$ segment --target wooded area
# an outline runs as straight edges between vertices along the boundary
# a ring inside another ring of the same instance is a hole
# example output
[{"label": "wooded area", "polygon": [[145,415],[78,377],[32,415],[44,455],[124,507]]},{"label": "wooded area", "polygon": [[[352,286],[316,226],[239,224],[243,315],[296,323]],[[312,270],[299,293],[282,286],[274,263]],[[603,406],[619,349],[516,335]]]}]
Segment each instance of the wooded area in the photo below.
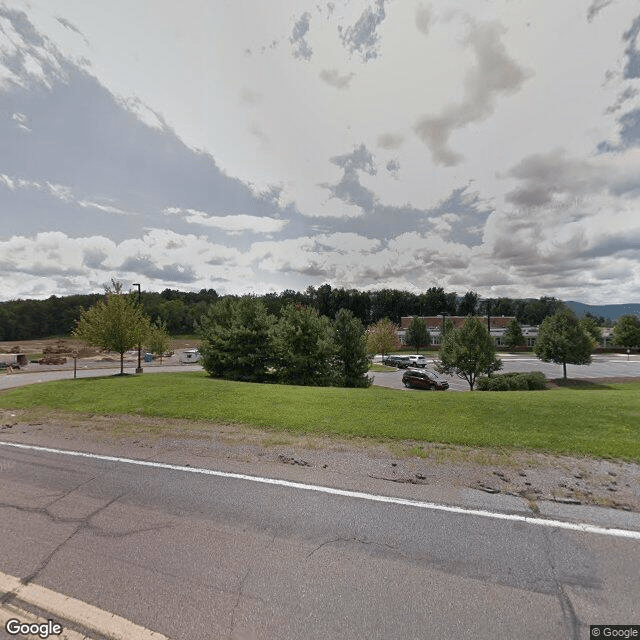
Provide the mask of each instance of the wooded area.
[{"label": "wooded area", "polygon": [[[398,324],[402,316],[430,316],[445,313],[453,315],[486,314],[488,305],[491,316],[515,316],[523,325],[538,325],[548,316],[552,315],[564,305],[554,297],[543,297],[539,299],[513,299],[504,297],[480,301],[477,293],[469,292],[461,297],[440,287],[433,287],[419,294],[398,290],[361,291],[354,289],[333,288],[326,284],[317,288],[309,287],[303,292],[288,290],[256,296],[265,306],[268,313],[278,316],[287,305],[292,303],[311,307],[333,320],[340,308],[349,309],[366,327],[385,317]],[[0,302],[0,341],[22,340],[69,335],[74,328],[83,308],[87,309],[103,298],[104,293],[60,297],[54,296],[44,300],[19,300]],[[191,334],[210,304],[221,297],[214,289],[204,289],[198,292],[183,292],[178,290],[166,289],[160,293],[142,291],[141,300],[145,312],[152,320],[165,322],[168,330],[172,335]]]}]

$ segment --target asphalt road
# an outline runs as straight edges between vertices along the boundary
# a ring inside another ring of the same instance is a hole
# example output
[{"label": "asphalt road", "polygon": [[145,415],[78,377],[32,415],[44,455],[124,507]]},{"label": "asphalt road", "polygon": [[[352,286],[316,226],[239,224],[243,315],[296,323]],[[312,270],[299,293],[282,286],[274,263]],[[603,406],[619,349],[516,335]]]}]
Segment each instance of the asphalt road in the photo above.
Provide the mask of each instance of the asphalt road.
[{"label": "asphalt road", "polygon": [[[458,513],[226,477],[0,447],[0,571],[84,601],[178,640],[225,638],[331,639],[336,638],[532,639],[541,640],[589,638],[589,624],[640,624],[640,540],[542,525],[536,521],[511,521],[468,513]],[[510,511],[532,516],[530,511],[513,506]],[[414,492],[419,501],[420,487],[403,487]]]}]

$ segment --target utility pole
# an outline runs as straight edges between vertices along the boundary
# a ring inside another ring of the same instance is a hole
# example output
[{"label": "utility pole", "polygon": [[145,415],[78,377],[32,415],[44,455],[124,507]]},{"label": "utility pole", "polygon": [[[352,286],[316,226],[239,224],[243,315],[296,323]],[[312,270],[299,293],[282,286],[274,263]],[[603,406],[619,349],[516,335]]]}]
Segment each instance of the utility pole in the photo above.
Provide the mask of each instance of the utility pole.
[{"label": "utility pole", "polygon": [[[135,372],[137,374],[143,373],[143,369],[141,366],[141,345],[139,342],[138,347],[138,365]],[[138,303],[141,307],[141,285],[138,283],[133,283],[133,286],[138,288]]]}]

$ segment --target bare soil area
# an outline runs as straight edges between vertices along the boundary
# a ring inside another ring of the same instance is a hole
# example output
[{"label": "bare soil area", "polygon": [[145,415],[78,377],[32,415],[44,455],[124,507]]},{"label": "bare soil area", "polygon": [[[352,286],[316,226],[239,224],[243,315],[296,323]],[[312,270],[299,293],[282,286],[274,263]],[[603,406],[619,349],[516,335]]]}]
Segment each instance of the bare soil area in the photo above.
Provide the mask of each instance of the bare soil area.
[{"label": "bare soil area", "polygon": [[377,441],[373,439],[301,436],[234,425],[155,419],[131,416],[83,415],[36,410],[0,410],[0,440],[80,450],[143,459],[151,459],[198,466],[258,475],[264,474],[337,486],[362,486],[374,480],[377,487],[407,485],[420,485],[443,492],[450,488],[467,488],[522,497],[528,501],[532,511],[537,512],[537,500],[549,500],[570,504],[597,505],[640,512],[640,465],[628,462],[520,451],[486,449],[412,442]]},{"label": "bare soil area", "polygon": [[[2,354],[17,353],[25,354],[30,360],[40,359],[44,355],[58,356],[67,362],[40,364],[32,361],[27,365],[18,368],[24,371],[31,371],[73,369],[73,355],[77,356],[77,367],[90,368],[111,367],[120,362],[120,357],[118,353],[110,352],[91,347],[81,341],[74,338],[45,338],[45,339],[22,341],[8,341],[0,342],[0,363],[2,359]],[[175,355],[163,359],[162,364],[175,364],[179,363],[178,350],[198,347],[198,338],[172,340],[171,350]],[[137,350],[133,350],[125,354],[124,361],[127,366],[137,362]],[[160,360],[156,359],[153,364],[159,364]]]}]

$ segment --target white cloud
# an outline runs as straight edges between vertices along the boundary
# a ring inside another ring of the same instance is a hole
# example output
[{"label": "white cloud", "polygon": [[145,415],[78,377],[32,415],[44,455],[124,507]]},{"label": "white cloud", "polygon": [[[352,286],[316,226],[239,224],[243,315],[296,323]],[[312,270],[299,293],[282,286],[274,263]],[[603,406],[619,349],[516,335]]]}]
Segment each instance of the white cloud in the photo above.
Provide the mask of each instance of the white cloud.
[{"label": "white cloud", "polygon": [[[0,135],[17,150],[32,143],[27,165],[18,152],[6,157],[0,176],[0,204],[13,213],[6,223],[4,241],[20,237],[34,254],[20,253],[25,263],[12,266],[10,292],[57,291],[63,276],[73,291],[121,272],[161,288],[170,281],[187,288],[215,286],[231,292],[275,286],[304,288],[328,278],[335,286],[476,287],[491,295],[580,295],[582,300],[640,295],[637,216],[640,190],[637,121],[640,99],[636,86],[638,11],[632,4],[600,0],[562,5],[549,0],[532,3],[388,2],[369,0],[330,4],[301,0],[293,5],[254,2],[206,3],[186,0],[178,23],[172,10],[121,0],[99,3],[6,0],[0,11]],[[53,130],[48,119],[53,98],[64,98],[68,126]],[[90,141],[74,137],[74,123],[96,122],[96,136]],[[63,232],[58,249],[45,248],[41,229]],[[124,133],[130,113],[147,126]],[[81,158],[68,172],[66,160]]]},{"label": "white cloud", "polygon": [[166,209],[165,212],[171,214],[178,214],[183,216],[185,221],[191,224],[195,224],[220,229],[229,233],[249,232],[256,233],[271,233],[282,231],[289,222],[288,220],[242,214],[234,215],[214,216],[202,211],[172,207]]}]

